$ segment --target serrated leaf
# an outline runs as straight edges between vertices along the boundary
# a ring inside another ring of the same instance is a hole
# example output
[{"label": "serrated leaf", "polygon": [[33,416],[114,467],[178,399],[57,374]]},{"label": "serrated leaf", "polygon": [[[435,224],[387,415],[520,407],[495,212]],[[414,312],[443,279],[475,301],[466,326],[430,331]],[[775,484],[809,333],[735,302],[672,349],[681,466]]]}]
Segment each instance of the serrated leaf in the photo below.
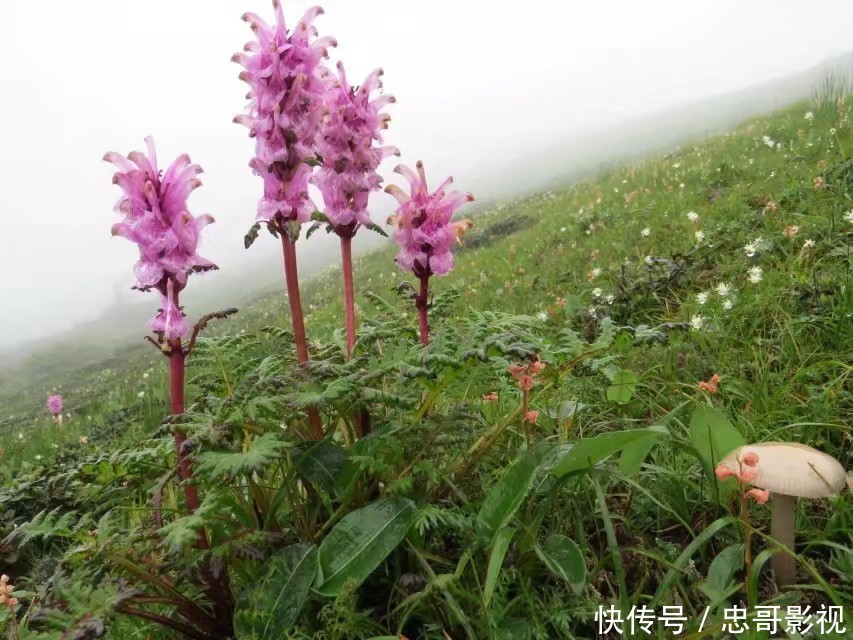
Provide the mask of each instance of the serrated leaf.
[{"label": "serrated leaf", "polygon": [[322,542],[319,552],[319,562],[320,570],[317,581],[316,592],[326,596],[336,596],[350,580],[359,586],[404,539],[416,516],[417,508],[411,500],[399,496],[379,500],[350,513],[339,522]]},{"label": "serrated leaf", "polygon": [[280,640],[296,622],[315,578],[318,564],[318,551],[315,545],[300,543],[286,548],[267,559],[261,572],[240,595],[234,616],[234,627],[238,640]]},{"label": "serrated leaf", "polygon": [[247,250],[254,243],[257,238],[259,234],[260,227],[261,227],[260,223],[255,223],[248,231],[244,238],[244,246]]},{"label": "serrated leaf", "polygon": [[279,458],[287,446],[285,442],[279,440],[270,432],[253,441],[252,445],[248,452],[238,452],[206,451],[198,456],[197,473],[203,475],[219,476],[226,475],[231,477],[256,471],[260,471]]}]

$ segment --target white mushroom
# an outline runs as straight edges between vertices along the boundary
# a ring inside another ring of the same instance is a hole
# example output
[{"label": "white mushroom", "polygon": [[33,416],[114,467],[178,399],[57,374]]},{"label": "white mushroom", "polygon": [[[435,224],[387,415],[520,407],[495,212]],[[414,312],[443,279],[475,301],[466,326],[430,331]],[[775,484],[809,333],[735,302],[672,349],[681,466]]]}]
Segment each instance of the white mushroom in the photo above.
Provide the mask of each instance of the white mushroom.
[{"label": "white mushroom", "polygon": [[[795,536],[795,503],[797,498],[821,498],[837,495],[848,483],[846,472],[840,463],[831,456],[808,446],[796,443],[768,442],[740,447],[726,456],[720,464],[738,474],[742,460],[756,457],[757,461],[751,467],[756,473],[755,478],[749,483],[773,494],[771,506],[771,536],[778,542],[793,551]],[[796,565],[793,557],[786,553],[776,553],[770,561],[779,587],[795,584],[796,579]]]}]

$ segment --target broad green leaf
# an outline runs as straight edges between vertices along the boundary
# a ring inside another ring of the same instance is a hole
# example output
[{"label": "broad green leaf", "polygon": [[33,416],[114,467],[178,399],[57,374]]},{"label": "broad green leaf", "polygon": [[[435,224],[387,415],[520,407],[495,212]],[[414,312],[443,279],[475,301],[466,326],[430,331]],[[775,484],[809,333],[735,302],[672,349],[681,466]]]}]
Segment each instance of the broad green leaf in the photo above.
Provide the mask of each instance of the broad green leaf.
[{"label": "broad green leaf", "polygon": [[722,551],[715,557],[709,568],[707,578],[699,587],[711,599],[711,606],[715,606],[721,603],[726,597],[736,573],[742,569],[744,564],[744,552],[745,548],[743,544],[733,544]]},{"label": "broad green leaf", "polygon": [[619,404],[626,404],[630,401],[639,380],[638,376],[634,372],[622,370],[617,372],[614,376],[611,384],[607,389],[606,394],[609,401]]},{"label": "broad green leaf", "polygon": [[477,517],[477,532],[479,540],[486,546],[491,546],[498,532],[508,524],[530,491],[540,459],[534,452],[528,452],[508,469],[498,483],[494,486],[485,499]]},{"label": "broad green leaf", "polygon": [[489,560],[484,590],[484,599],[486,608],[488,608],[497,586],[501,570],[508,547],[515,533],[515,529],[509,527],[505,527],[499,531],[494,540]]},{"label": "broad green leaf", "polygon": [[360,585],[398,545],[404,539],[416,516],[417,508],[411,500],[399,497],[381,499],[348,514],[337,524],[323,541],[319,550],[319,572],[316,591],[324,596],[336,596],[348,581],[352,580]]},{"label": "broad green leaf", "polygon": [[563,535],[553,534],[546,539],[544,544],[535,548],[538,556],[550,571],[557,577],[568,583],[577,595],[581,594],[586,583],[586,567],[583,553],[573,540]]},{"label": "broad green leaf", "polygon": [[622,474],[629,476],[639,473],[643,462],[651,450],[668,432],[664,427],[650,427],[649,430],[653,432],[632,443],[626,447],[621,455],[619,469]]},{"label": "broad green leaf", "polygon": [[728,419],[726,416],[709,406],[703,404],[696,407],[690,420],[690,436],[693,444],[706,470],[710,474],[722,458],[735,449],[746,444],[745,440],[741,434]]},{"label": "broad green leaf", "polygon": [[306,543],[299,543],[281,550],[266,561],[261,573],[240,595],[234,616],[234,627],[238,640],[280,640],[296,622],[314,581],[318,564],[317,547]]},{"label": "broad green leaf", "polygon": [[287,446],[285,442],[278,440],[272,433],[267,433],[254,440],[248,452],[237,452],[207,451],[200,454],[196,471],[200,475],[218,476],[223,475],[234,476],[262,470],[278,458]]},{"label": "broad green leaf", "polygon": [[530,640],[532,633],[531,627],[529,622],[525,620],[514,618],[507,618],[502,620],[498,627],[495,631],[493,635],[494,640]]},{"label": "broad green leaf", "polygon": [[320,487],[330,494],[339,492],[347,477],[351,466],[347,451],[329,441],[320,441],[313,445],[300,456],[296,464],[298,472],[306,479],[316,486]]},{"label": "broad green leaf", "polygon": [[567,474],[587,469],[608,457],[643,439],[656,432],[648,429],[640,429],[631,431],[621,431],[606,433],[590,438],[579,440],[563,458],[553,468],[551,473],[557,477],[561,477]]}]

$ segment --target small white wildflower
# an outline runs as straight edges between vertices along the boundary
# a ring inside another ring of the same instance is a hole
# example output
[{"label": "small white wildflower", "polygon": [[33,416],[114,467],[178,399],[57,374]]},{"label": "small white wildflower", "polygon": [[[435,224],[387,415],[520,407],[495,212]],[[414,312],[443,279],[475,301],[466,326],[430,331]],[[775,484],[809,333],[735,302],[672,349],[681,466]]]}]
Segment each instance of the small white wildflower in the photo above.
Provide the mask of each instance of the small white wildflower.
[{"label": "small white wildflower", "polygon": [[654,260],[651,255],[647,255],[644,259],[644,263],[649,266],[651,266],[654,264]]},{"label": "small white wildflower", "polygon": [[769,136],[765,135],[764,137],[763,135],[763,140],[764,144],[772,149],[776,146],[776,142],[771,138]]},{"label": "small white wildflower", "polygon": [[679,184],[679,188],[682,189],[686,188],[685,187],[685,182],[684,184],[683,182]]},{"label": "small white wildflower", "polygon": [[608,294],[605,298],[606,303],[609,305],[613,304],[615,300],[615,295],[613,294]]},{"label": "small white wildflower", "polygon": [[760,283],[762,279],[763,275],[762,270],[760,266],[754,266],[749,269],[748,274],[748,278],[750,283],[756,284]]},{"label": "small white wildflower", "polygon": [[701,330],[704,324],[704,319],[703,315],[696,314],[691,317],[690,321],[691,327],[695,330]]},{"label": "small white wildflower", "polygon": [[544,311],[540,311],[537,315],[538,319],[543,322],[547,321],[548,317],[548,314]]},{"label": "small white wildflower", "polygon": [[746,253],[747,257],[754,257],[756,253],[760,250],[761,244],[761,237],[759,237],[754,240],[748,243],[743,247],[744,252]]},{"label": "small white wildflower", "polygon": [[650,228],[648,227],[645,228],[641,230],[641,235],[644,237],[649,237],[651,232]]},{"label": "small white wildflower", "polygon": [[603,292],[601,288],[597,287],[592,290],[592,294],[594,298],[599,298],[602,296]]},{"label": "small white wildflower", "polygon": [[41,454],[39,454],[35,455],[35,461],[40,461],[42,458]]},{"label": "small white wildflower", "polygon": [[831,128],[829,131],[829,132],[831,135],[835,135],[836,134],[836,130],[835,128]]},{"label": "small white wildflower", "polygon": [[698,230],[693,234],[697,243],[700,243],[704,241],[705,237],[704,231]]},{"label": "small white wildflower", "polygon": [[562,228],[561,226],[560,232],[564,233],[565,231],[566,233],[567,227],[563,226]]},{"label": "small white wildflower", "polygon": [[79,444],[84,445],[88,443],[88,437],[84,435],[85,436],[80,436],[79,440]]},{"label": "small white wildflower", "polygon": [[806,239],[803,245],[803,250],[805,250],[810,249],[814,247],[816,243],[813,239]]},{"label": "small white wildflower", "polygon": [[725,310],[730,310],[733,306],[734,302],[730,299],[725,299],[722,304],[722,308]]},{"label": "small white wildflower", "polygon": [[590,317],[595,318],[597,317],[597,312],[595,307],[590,307],[587,309],[587,313],[588,313]]},{"label": "small white wildflower", "polygon": [[591,270],[590,274],[591,278],[596,278],[600,276],[601,274],[601,269],[596,267]]},{"label": "small white wildflower", "polygon": [[699,214],[694,211],[689,211],[686,215],[689,220],[693,222],[697,221],[699,218]]},{"label": "small white wildflower", "polygon": [[707,292],[699,292],[696,296],[696,300],[699,305],[704,305],[707,303],[710,294]]},{"label": "small white wildflower", "polygon": [[149,376],[149,372],[147,371],[143,373],[142,377],[143,379],[147,379]]},{"label": "small white wildflower", "polygon": [[19,432],[18,434],[18,438],[19,440],[23,440],[24,438],[24,434]]},{"label": "small white wildflower", "polygon": [[672,166],[672,168],[679,169],[681,165],[681,163],[674,163]]},{"label": "small white wildflower", "polygon": [[853,224],[853,210],[850,210],[843,214],[843,216],[844,220],[851,224]]},{"label": "small white wildflower", "polygon": [[728,296],[731,292],[731,286],[726,283],[720,283],[714,288],[719,296],[724,297]]},{"label": "small white wildflower", "polygon": [[813,121],[814,119],[814,113],[810,111],[805,113],[804,118],[805,120],[809,121]]}]

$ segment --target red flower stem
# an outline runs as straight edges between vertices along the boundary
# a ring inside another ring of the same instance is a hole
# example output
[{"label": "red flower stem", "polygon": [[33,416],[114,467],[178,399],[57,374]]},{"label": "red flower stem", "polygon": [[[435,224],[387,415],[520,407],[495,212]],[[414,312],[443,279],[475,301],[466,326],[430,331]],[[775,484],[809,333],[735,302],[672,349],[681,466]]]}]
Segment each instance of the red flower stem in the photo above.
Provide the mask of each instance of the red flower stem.
[{"label": "red flower stem", "polygon": [[[290,241],[286,234],[282,232],[281,237],[283,253],[285,277],[293,331],[295,336],[296,343],[297,359],[300,365],[307,362],[309,357],[298,278],[298,273],[295,244]],[[312,439],[321,441],[324,437],[323,424],[316,407],[308,407],[308,416]]]},{"label": "red flower stem", "polygon": [[429,342],[428,308],[428,284],[429,276],[420,276],[420,292],[416,299],[416,305],[419,311],[420,333],[421,341],[424,347],[428,346]]},{"label": "red flower stem", "polygon": [[[170,341],[169,357],[170,365],[170,389],[171,413],[177,416],[183,414],[185,409],[184,404],[185,353],[180,339]],[[178,464],[178,476],[183,481],[185,494],[189,511],[193,512],[199,507],[199,501],[197,489],[194,485],[190,484],[192,477],[192,470],[189,460],[182,450],[186,440],[186,432],[177,429],[174,433]],[[178,293],[174,292],[174,304],[179,307]]]},{"label": "red flower stem", "polygon": [[352,261],[352,235],[340,235],[341,246],[342,268],[344,287],[344,294],[345,316],[347,339],[347,357],[350,358],[354,349],[356,328],[354,302],[354,291]]}]

